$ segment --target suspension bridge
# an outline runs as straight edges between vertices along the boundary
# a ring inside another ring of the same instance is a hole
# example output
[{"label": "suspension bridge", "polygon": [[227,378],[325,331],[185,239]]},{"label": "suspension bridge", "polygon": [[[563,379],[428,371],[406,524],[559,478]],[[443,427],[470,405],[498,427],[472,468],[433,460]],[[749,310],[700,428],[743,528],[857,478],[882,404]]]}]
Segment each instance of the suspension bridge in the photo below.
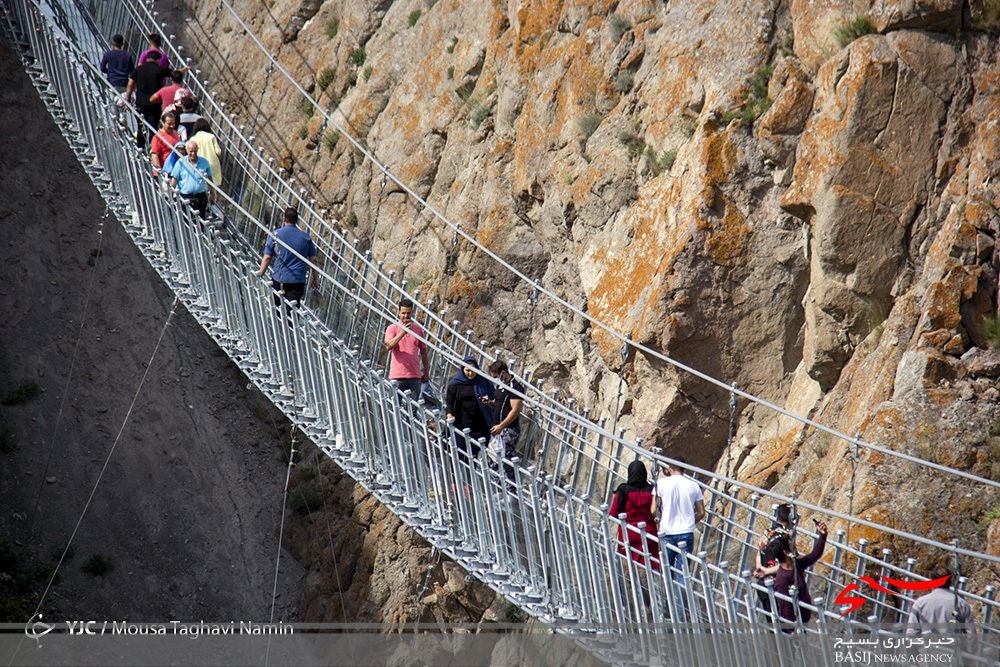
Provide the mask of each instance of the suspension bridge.
[{"label": "suspension bridge", "polygon": [[[525,372],[525,351],[493,350],[403,283],[370,250],[362,251],[315,202],[311,192],[294,181],[217,100],[209,82],[196,77],[189,82],[225,151],[215,213],[224,225],[206,224],[179,196],[157,180],[147,154],[134,147],[135,109],[124,107],[97,67],[111,33],[125,34],[134,52],[146,33],[163,31],[147,3],[130,0],[110,3],[75,0],[2,0],[2,25],[50,113],[105,201],[158,274],[232,360],[320,449],[431,544],[530,615],[590,642],[595,653],[613,661],[635,662],[636,653],[597,639],[601,627],[645,641],[665,632],[662,618],[732,626],[743,623],[780,635],[779,621],[760,607],[759,593],[774,605],[783,596],[751,576],[758,541],[769,526],[774,505],[782,502],[890,537],[897,546],[950,561],[958,570],[998,566],[999,557],[827,508],[808,498],[787,497],[702,469],[694,477],[705,493],[707,515],[691,553],[678,558],[679,578],[653,568],[648,554],[620,554],[617,536],[622,519],[610,516],[607,502],[633,460],[643,460],[655,477],[672,459],[626,438],[612,416],[596,418]],[[461,455],[454,424],[439,410],[409,396],[400,401],[378,362],[385,327],[396,320],[396,303],[411,297],[430,352],[431,377],[440,387],[470,353],[483,361],[506,360],[525,389],[522,435],[510,486],[488,464],[485,446],[478,460]],[[905,619],[914,600],[911,593],[862,588],[851,593],[863,600],[862,612],[848,614],[833,601],[844,588],[866,576],[920,582],[916,560],[903,551],[874,550],[842,528],[830,536],[826,558],[808,574],[812,603],[800,601],[794,590],[788,599],[796,610],[795,634],[807,639],[832,632],[868,634]],[[624,350],[640,350],[714,385],[732,397],[747,400],[850,442],[856,462],[859,448],[880,453],[897,461],[995,493],[1000,483],[865,442],[803,418],[629,340],[530,280],[421,199],[330,115],[256,42],[269,61],[268,77],[283,77],[323,114],[323,127],[335,127],[372,165],[383,186],[390,179],[451,230],[455,238],[471,243],[530,287],[532,315],[539,303],[585,319],[620,340]],[[277,214],[288,205],[297,207],[319,250],[320,286],[308,304],[283,313],[272,305],[273,293],[257,277],[261,251]],[[1000,606],[992,584],[973,588],[960,576],[953,590],[974,607],[974,624],[988,649],[964,655],[965,664],[994,664]],[[752,652],[734,638],[707,645],[707,664],[757,664]],[[171,36],[166,47],[172,62],[192,63]],[[219,0],[217,15],[223,11],[253,34],[226,0]],[[683,647],[674,645],[662,659],[684,665]],[[801,622],[807,609],[817,621]],[[816,534],[797,527],[800,537]]]}]

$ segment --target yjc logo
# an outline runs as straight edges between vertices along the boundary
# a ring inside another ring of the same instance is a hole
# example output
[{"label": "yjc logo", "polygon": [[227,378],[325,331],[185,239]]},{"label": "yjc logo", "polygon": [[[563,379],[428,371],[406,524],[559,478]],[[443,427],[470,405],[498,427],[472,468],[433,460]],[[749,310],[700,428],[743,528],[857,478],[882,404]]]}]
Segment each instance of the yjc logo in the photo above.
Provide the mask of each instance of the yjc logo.
[{"label": "yjc logo", "polygon": [[[25,634],[36,641],[37,647],[41,647],[40,639],[54,629],[54,625],[42,622],[42,613],[35,613],[29,620],[25,628]],[[39,620],[35,621],[36,616]]]}]

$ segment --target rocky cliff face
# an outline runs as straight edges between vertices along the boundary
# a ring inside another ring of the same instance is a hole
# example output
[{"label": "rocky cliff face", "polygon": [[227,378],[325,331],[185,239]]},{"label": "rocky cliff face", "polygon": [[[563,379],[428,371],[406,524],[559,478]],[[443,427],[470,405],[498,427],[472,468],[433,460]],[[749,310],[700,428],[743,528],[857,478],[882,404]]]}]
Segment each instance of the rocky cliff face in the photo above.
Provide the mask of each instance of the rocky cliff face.
[{"label": "rocky cliff face", "polygon": [[518,611],[486,586],[468,577],[464,570],[436,551],[314,447],[307,444],[308,456],[295,470],[289,489],[290,507],[286,545],[297,559],[309,570],[304,586],[302,617],[312,622],[453,623],[505,622],[518,618]]},{"label": "rocky cliff face", "polygon": [[[1000,480],[1000,441],[995,437],[1000,359],[992,350],[996,313],[1000,83],[994,2],[946,0],[777,0],[567,1],[277,0],[266,5],[244,0],[232,3],[261,41],[332,116],[432,205],[534,280],[633,339],[787,408],[882,446]],[[530,369],[604,415],[618,407],[628,433],[704,466],[732,467],[741,479],[791,492],[905,528],[997,551],[985,531],[998,494],[945,480],[861,451],[851,498],[848,447],[756,407],[739,405],[737,438],[727,449],[727,395],[644,354],[621,356],[618,342],[542,299],[529,330],[531,290],[466,242],[452,248],[452,233],[391,183],[383,189],[371,169],[267,64],[220,3],[192,1],[184,35],[227,103],[345,225],[376,253],[493,345],[528,355]],[[225,64],[204,45],[207,34],[227,57]]]}]

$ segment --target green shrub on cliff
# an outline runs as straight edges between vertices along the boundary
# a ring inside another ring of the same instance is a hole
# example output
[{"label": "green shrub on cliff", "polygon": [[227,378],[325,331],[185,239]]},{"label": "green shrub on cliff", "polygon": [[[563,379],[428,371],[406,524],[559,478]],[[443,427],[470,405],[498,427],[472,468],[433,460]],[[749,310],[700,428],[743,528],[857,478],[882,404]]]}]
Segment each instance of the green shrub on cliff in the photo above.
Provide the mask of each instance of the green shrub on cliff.
[{"label": "green shrub on cliff", "polygon": [[876,33],[877,31],[874,25],[868,17],[864,16],[857,16],[851,21],[843,24],[834,29],[834,34],[840,46],[843,47],[862,36]]},{"label": "green shrub on cliff", "polygon": [[993,348],[996,349],[1000,349],[1000,317],[995,316],[986,319],[983,326],[983,332]]},{"label": "green shrub on cliff", "polygon": [[336,18],[330,18],[327,22],[325,29],[325,33],[327,37],[331,39],[337,36],[339,29],[339,20]]},{"label": "green shrub on cliff", "polygon": [[320,74],[318,78],[318,84],[321,90],[325,91],[335,79],[336,75],[336,68],[325,68]]},{"label": "green shrub on cliff", "polygon": [[720,114],[719,119],[723,126],[727,125],[734,120],[739,119],[741,125],[753,126],[754,122],[770,108],[772,101],[768,94],[768,85],[775,65],[771,63],[757,70],[747,82],[748,88],[743,97],[743,102],[739,109],[726,111]]},{"label": "green shrub on cliff", "polygon": [[593,114],[586,114],[578,119],[578,127],[581,133],[585,138],[589,138],[597,129],[604,120],[604,116],[600,114],[595,113]]}]

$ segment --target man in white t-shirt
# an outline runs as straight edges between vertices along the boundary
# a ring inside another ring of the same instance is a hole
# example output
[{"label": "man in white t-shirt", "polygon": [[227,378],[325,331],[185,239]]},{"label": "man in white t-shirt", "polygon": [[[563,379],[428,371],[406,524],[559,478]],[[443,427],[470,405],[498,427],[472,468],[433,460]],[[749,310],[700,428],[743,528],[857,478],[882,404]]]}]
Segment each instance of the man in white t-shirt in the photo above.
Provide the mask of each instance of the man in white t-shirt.
[{"label": "man in white t-shirt", "polygon": [[684,459],[677,457],[676,462],[668,468],[668,475],[662,477],[658,480],[655,491],[660,514],[658,532],[661,542],[661,551],[666,550],[669,567],[674,568],[679,551],[671,549],[669,545],[684,549],[691,554],[693,550],[695,525],[707,516],[704,507],[702,490],[694,481],[684,475]]}]

